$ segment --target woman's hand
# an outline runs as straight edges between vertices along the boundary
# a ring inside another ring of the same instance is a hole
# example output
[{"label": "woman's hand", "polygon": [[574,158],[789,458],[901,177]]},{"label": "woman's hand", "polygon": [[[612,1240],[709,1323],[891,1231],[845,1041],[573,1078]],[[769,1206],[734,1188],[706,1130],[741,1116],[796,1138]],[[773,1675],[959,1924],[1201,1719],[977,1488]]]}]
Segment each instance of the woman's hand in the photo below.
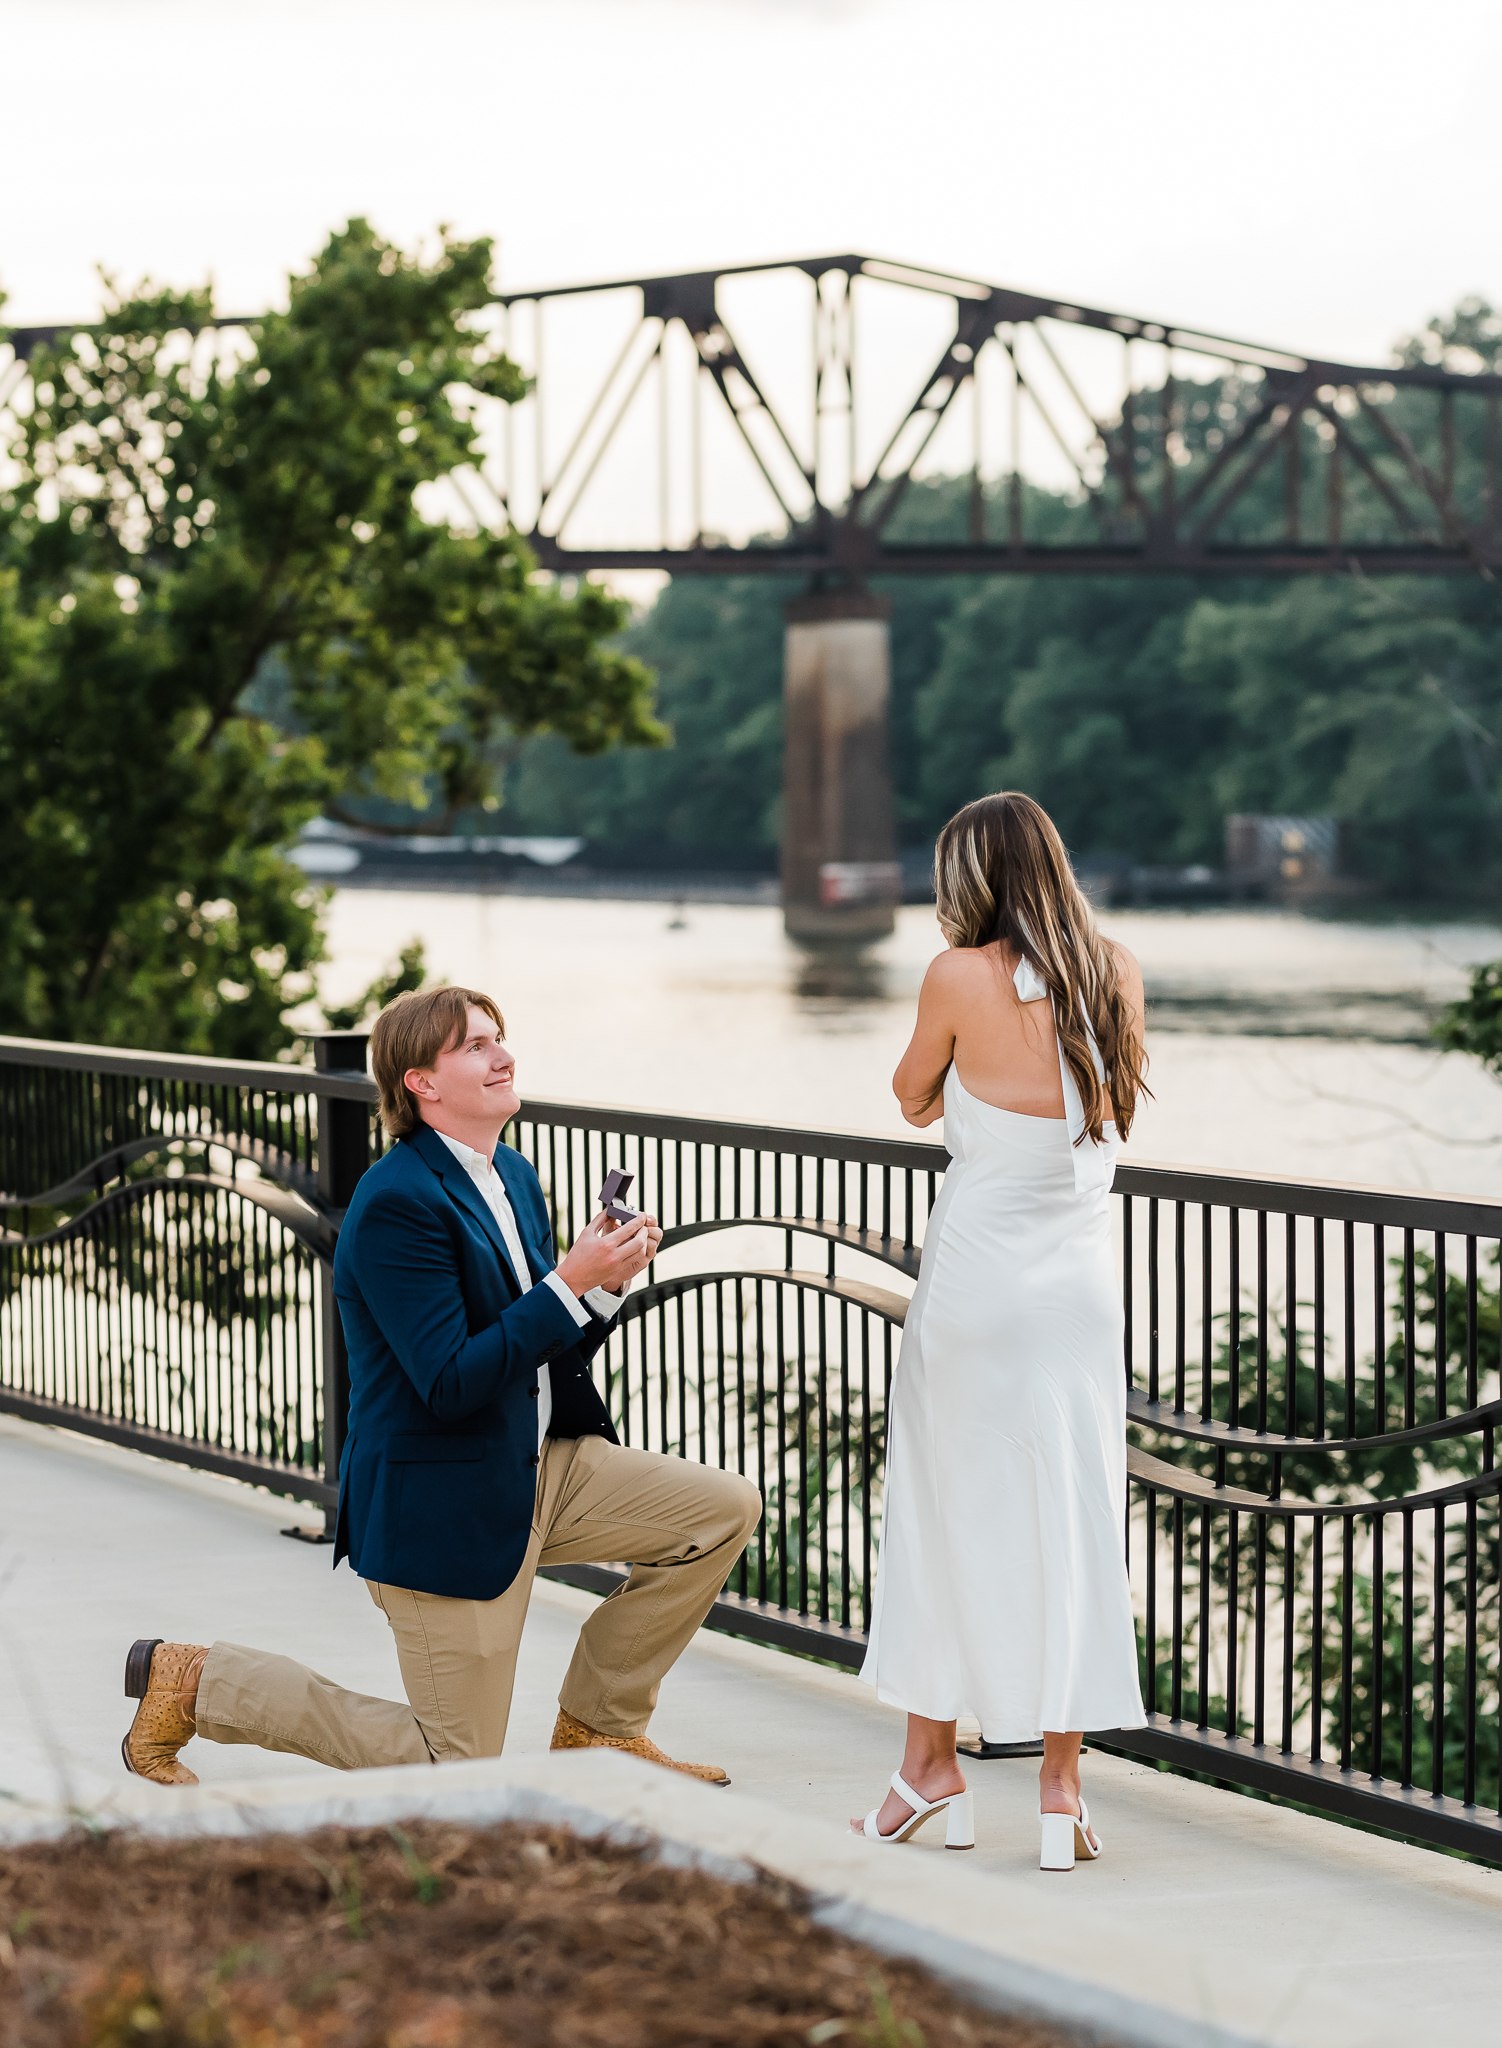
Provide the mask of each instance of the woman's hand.
[{"label": "woman's hand", "polygon": [[580,1298],[597,1286],[617,1294],[650,1264],[662,1240],[663,1231],[655,1217],[642,1213],[623,1225],[602,1212],[587,1225],[556,1269],[561,1279]]}]

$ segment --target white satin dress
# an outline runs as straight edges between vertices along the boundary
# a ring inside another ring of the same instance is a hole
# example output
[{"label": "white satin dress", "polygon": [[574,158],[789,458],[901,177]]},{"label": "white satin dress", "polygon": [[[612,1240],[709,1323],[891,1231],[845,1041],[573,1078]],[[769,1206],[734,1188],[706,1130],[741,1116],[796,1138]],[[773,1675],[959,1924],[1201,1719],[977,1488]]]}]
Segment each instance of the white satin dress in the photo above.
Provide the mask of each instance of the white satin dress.
[{"label": "white satin dress", "polygon": [[[952,1065],[944,1085],[944,1140],[953,1159],[931,1216],[892,1387],[879,1565],[869,1645],[861,1675],[886,1702],[937,1721],[973,1714],[991,1742],[1023,1742],[1043,1733],[1144,1726],[1134,1624],[1124,1556],[1126,1387],[1109,1196],[1119,1143],[1110,1123],[1099,1146],[1084,1137],[1084,1107],[1061,1052],[1066,1118],[1046,1119],[1001,1110],[968,1094]],[[1013,979],[1024,1002],[1047,998],[1043,984],[1025,960]]]}]

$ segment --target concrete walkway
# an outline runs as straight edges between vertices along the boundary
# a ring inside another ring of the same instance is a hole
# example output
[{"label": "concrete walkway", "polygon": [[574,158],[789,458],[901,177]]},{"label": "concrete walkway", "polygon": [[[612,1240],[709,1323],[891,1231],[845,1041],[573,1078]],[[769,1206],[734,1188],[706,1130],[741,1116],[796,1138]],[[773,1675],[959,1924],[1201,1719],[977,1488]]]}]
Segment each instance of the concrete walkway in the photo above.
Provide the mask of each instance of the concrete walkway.
[{"label": "concrete walkway", "polygon": [[[1165,1970],[1198,1978],[1198,2008],[1241,2030],[1233,1990],[1276,1975],[1283,2005],[1307,1989],[1310,2009],[1371,2017],[1366,2038],[1402,2040],[1412,2048],[1497,2039],[1502,2009],[1502,1874],[1097,1755],[1087,1762],[1086,1790],[1108,1854],[1065,1882],[1036,1872],[1036,1768],[1021,1762],[972,1766],[979,1848],[966,1859],[943,1856],[936,1826],[899,1852],[898,1869],[986,1874],[1039,1892],[1058,1931],[1088,1954],[1101,1925],[1137,1956],[1162,1951]],[[384,1621],[347,1571],[329,1572],[329,1551],[286,1542],[276,1532],[300,1512],[247,1488],[0,1416],[0,1795],[105,1809],[127,1786],[118,1751],[130,1713],[120,1691],[124,1651],[138,1634],[206,1642],[220,1636],[285,1652],[363,1690],[401,1697],[396,1662]],[[705,1632],[667,1680],[652,1734],[673,1754],[721,1763],[759,1804],[835,1832],[876,1799],[900,1754],[901,1721],[852,1677]],[[545,1751],[573,1637],[591,1596],[539,1583],[523,1640],[507,1756]],[[342,1780],[308,1761],[195,1742],[187,1757],[207,1786],[306,1780],[310,1793]],[[1265,2039],[1300,2037],[1268,2021]]]}]

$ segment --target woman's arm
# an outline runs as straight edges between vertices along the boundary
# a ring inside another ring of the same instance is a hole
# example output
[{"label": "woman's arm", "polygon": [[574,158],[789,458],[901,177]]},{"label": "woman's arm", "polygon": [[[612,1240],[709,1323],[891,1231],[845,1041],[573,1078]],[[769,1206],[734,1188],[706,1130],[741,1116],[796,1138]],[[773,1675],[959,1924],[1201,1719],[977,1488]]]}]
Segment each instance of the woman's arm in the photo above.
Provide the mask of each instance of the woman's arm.
[{"label": "woman's arm", "polygon": [[905,1120],[922,1129],[943,1116],[942,1087],[954,1054],[954,969],[956,964],[953,952],[939,955],[928,967],[920,993],[917,1020],[913,1037],[895,1073],[892,1086]]}]

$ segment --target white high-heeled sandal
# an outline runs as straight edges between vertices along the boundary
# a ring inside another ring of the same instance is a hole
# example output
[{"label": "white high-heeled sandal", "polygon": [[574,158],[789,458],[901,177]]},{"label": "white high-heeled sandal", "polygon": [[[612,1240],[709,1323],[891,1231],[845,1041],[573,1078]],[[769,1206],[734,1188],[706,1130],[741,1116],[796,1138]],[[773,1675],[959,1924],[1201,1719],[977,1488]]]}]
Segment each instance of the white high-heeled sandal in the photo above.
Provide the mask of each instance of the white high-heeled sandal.
[{"label": "white high-heeled sandal", "polygon": [[1078,1817],[1057,1813],[1040,1813],[1042,1836],[1039,1868],[1045,1870],[1069,1871],[1075,1867],[1077,1856],[1096,1861],[1103,1851],[1103,1843],[1091,1828],[1087,1806],[1082,1796]]},{"label": "white high-heeled sandal", "polygon": [[913,1790],[897,1771],[890,1780],[892,1790],[913,1809],[911,1815],[889,1834],[882,1834],[877,1825],[880,1808],[873,1808],[865,1817],[863,1832],[866,1839],[889,1845],[908,1841],[926,1820],[940,1812],[947,1812],[945,1848],[957,1850],[971,1849],[975,1846],[973,1794],[968,1790],[928,1802]]}]

